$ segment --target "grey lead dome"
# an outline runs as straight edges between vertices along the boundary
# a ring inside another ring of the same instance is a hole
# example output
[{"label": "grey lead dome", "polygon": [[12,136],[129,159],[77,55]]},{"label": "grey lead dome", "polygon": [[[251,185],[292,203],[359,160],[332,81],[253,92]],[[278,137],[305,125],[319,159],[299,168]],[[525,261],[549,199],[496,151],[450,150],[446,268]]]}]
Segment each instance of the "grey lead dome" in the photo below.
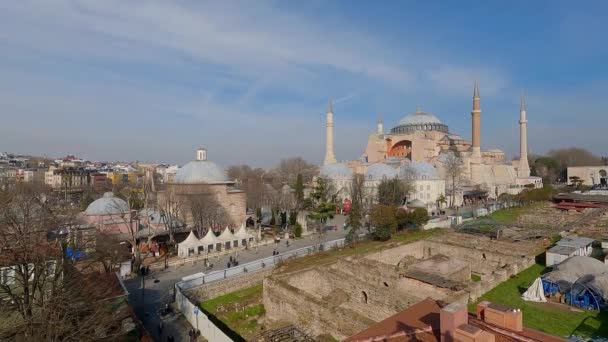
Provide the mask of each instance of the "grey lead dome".
[{"label": "grey lead dome", "polygon": [[121,215],[129,212],[128,204],[123,200],[119,198],[114,196],[113,192],[106,192],[102,197],[94,201],[89,205],[85,211],[85,214],[89,216],[110,215]]},{"label": "grey lead dome", "polygon": [[442,123],[441,120],[431,113],[423,112],[419,110],[414,113],[409,114],[404,117],[399,121],[398,125],[394,127],[391,131],[393,133],[409,133],[415,131],[437,131],[441,132],[448,133],[448,126]]},{"label": "grey lead dome", "polygon": [[173,181],[176,183],[187,184],[198,184],[203,183],[208,184],[227,183],[228,181],[226,176],[221,168],[216,164],[210,161],[204,160],[196,160],[188,163],[178,170]]}]

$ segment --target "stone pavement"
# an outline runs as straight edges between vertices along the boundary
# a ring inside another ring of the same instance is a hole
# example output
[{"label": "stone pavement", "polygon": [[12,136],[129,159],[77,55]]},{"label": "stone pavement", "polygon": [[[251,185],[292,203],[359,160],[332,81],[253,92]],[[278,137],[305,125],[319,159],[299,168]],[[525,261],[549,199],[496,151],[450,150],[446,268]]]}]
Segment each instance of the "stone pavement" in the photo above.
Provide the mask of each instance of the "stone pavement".
[{"label": "stone pavement", "polygon": [[[210,270],[205,271],[202,260],[194,263],[181,266],[171,267],[166,270],[153,270],[145,280],[145,290],[142,291],[142,283],[140,277],[124,281],[129,293],[129,301],[137,315],[141,320],[155,341],[166,341],[166,330],[175,331],[175,341],[188,341],[188,333],[189,325],[181,315],[164,323],[163,336],[158,335],[158,326],[160,319],[158,312],[165,304],[173,302],[173,288],[175,283],[180,281],[183,277],[200,272],[207,273],[225,269],[230,256],[238,255],[237,260],[242,264],[264,258],[272,255],[273,250],[277,250],[281,253],[286,251],[310,246],[319,243],[318,235],[311,235],[295,240],[290,240],[290,247],[286,246],[283,239],[279,245],[273,244],[251,249],[246,251],[242,250],[230,255],[225,255],[218,258],[213,257],[209,259],[215,266]],[[347,232],[342,228],[345,218],[342,216],[338,216],[327,225],[337,225],[338,231],[327,231],[322,237],[322,241],[328,241],[343,238]],[[186,324],[186,329],[182,323]]]}]

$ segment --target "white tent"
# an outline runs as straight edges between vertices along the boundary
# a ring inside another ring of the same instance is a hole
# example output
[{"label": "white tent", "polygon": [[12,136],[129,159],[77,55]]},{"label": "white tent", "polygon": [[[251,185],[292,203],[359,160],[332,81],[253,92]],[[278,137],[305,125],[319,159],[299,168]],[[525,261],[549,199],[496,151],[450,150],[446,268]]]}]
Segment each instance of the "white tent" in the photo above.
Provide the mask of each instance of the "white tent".
[{"label": "white tent", "polygon": [[224,245],[227,249],[234,247],[234,246],[233,242],[236,240],[234,236],[228,227],[223,231],[218,238]]},{"label": "white tent", "polygon": [[222,242],[215,235],[215,233],[211,230],[213,229],[209,229],[206,234],[202,239],[200,239],[201,246],[205,246],[204,247],[207,252],[210,252],[218,249],[216,245]]},{"label": "white tent", "polygon": [[251,234],[248,233],[246,228],[243,226],[241,226],[239,230],[234,234],[234,238],[239,240],[241,246],[244,246],[249,243],[250,239],[251,238],[252,238]]},{"label": "white tent", "polygon": [[547,301],[545,297],[544,292],[542,281],[540,277],[534,281],[534,282],[527,290],[527,291],[523,293],[522,298],[523,300],[528,301],[541,302],[545,302]]},{"label": "white tent", "polygon": [[178,244],[178,257],[187,257],[198,252],[198,248],[201,244],[199,239],[195,235],[193,231],[191,231],[187,238],[183,241]]}]

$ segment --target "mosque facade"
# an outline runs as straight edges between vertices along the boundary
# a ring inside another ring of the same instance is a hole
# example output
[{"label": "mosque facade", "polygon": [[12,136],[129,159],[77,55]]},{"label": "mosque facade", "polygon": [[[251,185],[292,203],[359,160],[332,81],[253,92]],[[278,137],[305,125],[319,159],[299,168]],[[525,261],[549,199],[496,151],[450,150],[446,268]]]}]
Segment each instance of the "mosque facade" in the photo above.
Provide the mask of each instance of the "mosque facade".
[{"label": "mosque facade", "polygon": [[332,181],[340,198],[348,198],[348,184],[355,174],[361,174],[365,177],[369,195],[373,197],[375,189],[382,179],[398,178],[407,179],[412,183],[413,192],[408,195],[408,202],[415,200],[424,202],[431,211],[441,196],[447,196],[451,189],[451,177],[448,177],[447,162],[455,157],[461,165],[454,205],[460,205],[464,202],[482,198],[494,199],[504,193],[515,194],[520,192],[526,185],[531,184],[536,188],[542,187],[542,179],[538,177],[531,177],[527,159],[527,126],[525,102],[522,96],[520,111],[520,160],[511,162],[507,161],[503,151],[495,149],[482,149],[480,137],[481,127],[481,100],[477,83],[475,83],[471,116],[471,141],[449,131],[449,127],[433,114],[420,110],[405,116],[388,132],[384,132],[382,119],[379,115],[376,131],[369,135],[366,148],[360,159],[343,162],[336,162],[333,137],[334,115],[332,105],[328,108],[326,128],[327,132],[326,157],[319,175]]}]

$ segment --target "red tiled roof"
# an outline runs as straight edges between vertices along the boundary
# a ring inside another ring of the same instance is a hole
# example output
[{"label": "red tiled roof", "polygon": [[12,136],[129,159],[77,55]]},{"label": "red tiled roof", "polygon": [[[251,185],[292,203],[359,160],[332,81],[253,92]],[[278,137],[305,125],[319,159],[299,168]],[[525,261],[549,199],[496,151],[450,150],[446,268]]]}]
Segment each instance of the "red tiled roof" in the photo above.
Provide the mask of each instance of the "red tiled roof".
[{"label": "red tiled roof", "polygon": [[437,301],[428,298],[386,319],[371,326],[367,329],[356,334],[344,340],[349,342],[360,341],[412,341],[435,342],[440,340],[440,333],[439,329],[440,323],[440,312],[441,308]]}]

